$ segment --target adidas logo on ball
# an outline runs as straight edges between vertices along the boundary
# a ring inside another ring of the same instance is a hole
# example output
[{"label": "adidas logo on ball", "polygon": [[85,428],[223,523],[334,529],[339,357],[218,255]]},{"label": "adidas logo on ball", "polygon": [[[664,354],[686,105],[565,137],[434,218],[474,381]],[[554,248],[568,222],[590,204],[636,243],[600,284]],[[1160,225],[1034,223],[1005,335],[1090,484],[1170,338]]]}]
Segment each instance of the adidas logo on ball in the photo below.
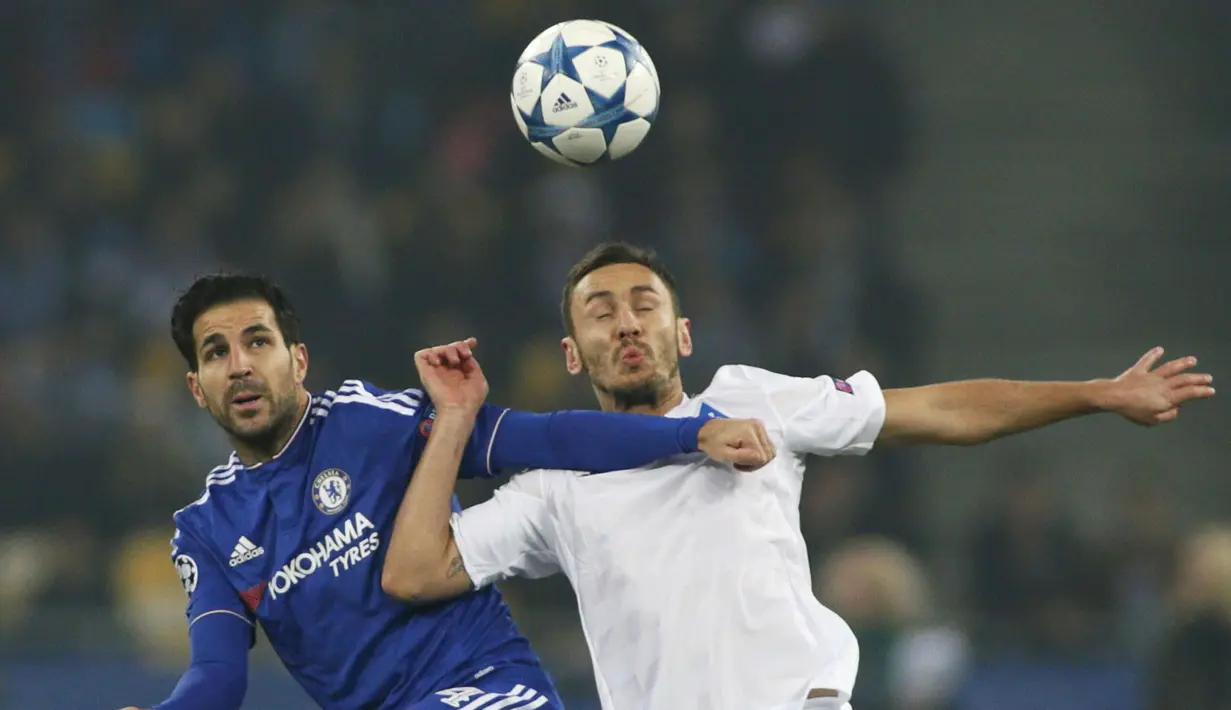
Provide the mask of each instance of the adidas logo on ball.
[{"label": "adidas logo on ball", "polygon": [[621,159],[639,146],[656,120],[660,101],[660,88],[657,73],[647,52],[633,36],[619,27],[599,20],[580,19],[556,23],[535,37],[519,56],[509,88],[510,107],[520,133],[538,153],[555,162],[573,167],[592,165]]}]

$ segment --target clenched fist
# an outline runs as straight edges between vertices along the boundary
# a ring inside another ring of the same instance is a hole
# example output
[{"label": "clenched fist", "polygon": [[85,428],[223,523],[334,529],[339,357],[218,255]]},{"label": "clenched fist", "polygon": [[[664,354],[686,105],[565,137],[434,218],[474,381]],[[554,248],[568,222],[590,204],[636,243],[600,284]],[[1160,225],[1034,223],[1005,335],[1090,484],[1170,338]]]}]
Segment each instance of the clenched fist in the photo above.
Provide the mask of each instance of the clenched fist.
[{"label": "clenched fist", "polygon": [[724,463],[730,463],[737,469],[743,471],[753,471],[769,463],[776,454],[775,449],[762,422],[754,419],[712,419],[704,424],[698,433],[698,448],[712,459]]}]

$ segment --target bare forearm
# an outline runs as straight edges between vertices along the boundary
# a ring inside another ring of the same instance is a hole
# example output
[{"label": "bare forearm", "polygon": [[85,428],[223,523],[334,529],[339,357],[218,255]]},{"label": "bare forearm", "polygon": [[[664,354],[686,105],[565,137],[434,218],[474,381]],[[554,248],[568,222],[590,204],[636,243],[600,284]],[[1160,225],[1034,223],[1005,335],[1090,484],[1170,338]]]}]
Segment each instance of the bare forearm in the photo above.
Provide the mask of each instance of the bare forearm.
[{"label": "bare forearm", "polygon": [[439,410],[430,436],[415,470],[396,517],[382,574],[382,585],[387,593],[409,602],[424,601],[451,596],[465,591],[470,585],[453,541],[450,520],[452,512],[451,503],[458,472],[474,423],[473,417]]},{"label": "bare forearm", "polygon": [[886,421],[882,436],[885,443],[896,444],[928,443],[958,445],[975,445],[1013,434],[1043,427],[1064,420],[1106,410],[1107,380],[1079,382],[1036,382],[990,379],[980,379],[943,383],[915,388],[886,391]]}]

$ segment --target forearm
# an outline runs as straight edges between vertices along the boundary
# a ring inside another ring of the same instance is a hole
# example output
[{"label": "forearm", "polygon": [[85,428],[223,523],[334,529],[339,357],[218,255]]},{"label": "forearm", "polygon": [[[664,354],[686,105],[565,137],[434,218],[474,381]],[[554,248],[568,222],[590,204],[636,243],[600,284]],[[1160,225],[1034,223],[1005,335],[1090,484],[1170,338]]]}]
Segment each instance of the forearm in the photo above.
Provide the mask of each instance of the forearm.
[{"label": "forearm", "polygon": [[192,659],[189,668],[183,675],[170,696],[160,704],[154,706],[153,710],[239,710],[246,694],[248,678],[247,653],[252,629],[241,620],[227,615],[215,615],[191,626],[190,633]]},{"label": "forearm", "polygon": [[561,411],[548,414],[539,414],[508,410],[502,418],[491,445],[489,470],[493,472],[541,468],[602,472],[637,468],[665,458],[698,450],[698,434],[706,420],[699,418],[672,418],[634,414],[623,414],[581,410]]},{"label": "forearm", "polygon": [[980,379],[943,383],[908,389],[886,391],[886,423],[881,435],[885,443],[896,444],[924,443],[958,445],[975,445],[1013,434],[1043,427],[1063,420],[1104,411],[1107,381],[1098,380],[1083,382],[1036,382],[990,379]]},{"label": "forearm", "polygon": [[183,675],[171,695],[163,702],[151,710],[240,710],[247,687],[247,666],[215,661],[193,663]]},{"label": "forearm", "polygon": [[431,432],[396,516],[382,572],[382,587],[386,593],[408,602],[420,602],[458,595],[471,587],[453,540],[450,524],[452,498],[460,465],[474,425],[474,416],[439,410]]}]

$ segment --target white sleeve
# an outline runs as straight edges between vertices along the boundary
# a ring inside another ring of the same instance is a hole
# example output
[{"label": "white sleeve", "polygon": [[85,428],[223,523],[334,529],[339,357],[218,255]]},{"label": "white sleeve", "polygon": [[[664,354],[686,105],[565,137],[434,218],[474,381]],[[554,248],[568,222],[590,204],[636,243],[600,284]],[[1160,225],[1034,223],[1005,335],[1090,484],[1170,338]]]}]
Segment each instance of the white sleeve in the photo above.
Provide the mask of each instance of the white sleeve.
[{"label": "white sleeve", "polygon": [[496,491],[491,499],[452,515],[451,522],[456,544],[461,555],[465,569],[477,588],[514,576],[533,578],[545,577],[560,571],[557,555],[548,540],[553,528],[549,508],[542,488],[544,472],[535,470],[518,475]]},{"label": "white sleeve", "polygon": [[746,366],[731,366],[725,376],[751,383],[767,396],[774,415],[782,429],[787,444],[791,451],[821,455],[861,455],[871,450],[884,422],[885,414],[884,395],[875,377],[864,370],[845,380],[822,376],[811,378],[794,377]]}]

